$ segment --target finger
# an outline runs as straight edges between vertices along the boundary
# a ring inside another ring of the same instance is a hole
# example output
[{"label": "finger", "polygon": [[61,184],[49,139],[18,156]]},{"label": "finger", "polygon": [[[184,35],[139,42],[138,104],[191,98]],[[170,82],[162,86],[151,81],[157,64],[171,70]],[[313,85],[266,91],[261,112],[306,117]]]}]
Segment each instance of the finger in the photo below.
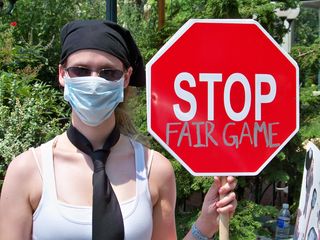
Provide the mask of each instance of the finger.
[{"label": "finger", "polygon": [[233,208],[230,213],[230,217],[234,217],[233,216],[236,210],[238,204],[237,203],[237,199],[235,199],[232,204],[233,206]]},{"label": "finger", "polygon": [[222,184],[221,185],[221,181],[220,177],[214,177],[214,183],[217,188],[220,188]]},{"label": "finger", "polygon": [[235,200],[236,200],[236,194],[234,192],[230,192],[217,202],[217,206],[218,208],[222,208],[230,204]]},{"label": "finger", "polygon": [[219,178],[220,177],[214,177],[214,180],[211,186],[208,190],[207,194],[215,194],[219,191],[218,190],[221,186],[221,182]]},{"label": "finger", "polygon": [[228,176],[227,178],[227,182],[231,182],[229,183],[236,181],[237,183],[237,179],[233,176]]},{"label": "finger", "polygon": [[235,180],[231,182],[228,182],[228,184],[230,188],[231,191],[232,189],[232,191],[236,189],[237,185],[237,179],[233,179]]},{"label": "finger", "polygon": [[213,183],[206,194],[205,199],[210,202],[215,202],[219,200],[218,188],[215,183]]},{"label": "finger", "polygon": [[233,185],[236,186],[238,181],[235,177],[231,176],[228,176],[227,179],[227,183],[229,183],[229,185]]},{"label": "finger", "polygon": [[217,212],[220,214],[229,214],[229,215],[231,218],[234,214],[237,206],[237,200],[235,199],[228,204],[223,206],[224,207],[219,207],[217,208]]},{"label": "finger", "polygon": [[227,194],[229,192],[234,191],[237,185],[237,181],[236,179],[232,177],[233,179],[231,180],[230,178],[230,181],[227,181],[226,184],[225,184],[219,188],[219,194]]}]

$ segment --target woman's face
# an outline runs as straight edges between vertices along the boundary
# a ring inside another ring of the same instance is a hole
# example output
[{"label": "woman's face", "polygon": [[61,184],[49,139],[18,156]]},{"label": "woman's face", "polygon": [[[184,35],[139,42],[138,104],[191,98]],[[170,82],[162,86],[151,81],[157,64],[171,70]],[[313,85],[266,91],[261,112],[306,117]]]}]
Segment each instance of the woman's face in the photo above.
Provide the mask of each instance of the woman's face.
[{"label": "woman's face", "polygon": [[59,83],[64,87],[64,81],[63,77],[64,77],[66,73],[64,69],[70,67],[79,66],[87,68],[93,71],[91,76],[98,76],[99,70],[104,69],[115,69],[120,70],[124,72],[124,86],[127,87],[129,83],[130,77],[132,72],[132,68],[125,69],[124,65],[119,59],[112,55],[99,50],[87,49],[84,50],[80,50],[73,53],[68,57],[64,65],[65,66],[59,65]]}]

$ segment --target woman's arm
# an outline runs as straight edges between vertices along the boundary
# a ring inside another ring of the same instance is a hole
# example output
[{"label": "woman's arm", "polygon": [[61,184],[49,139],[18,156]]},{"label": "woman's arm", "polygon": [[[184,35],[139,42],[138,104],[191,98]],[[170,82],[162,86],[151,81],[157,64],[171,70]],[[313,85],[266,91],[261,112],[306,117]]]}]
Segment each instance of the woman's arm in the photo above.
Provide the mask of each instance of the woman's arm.
[{"label": "woman's arm", "polygon": [[174,172],[171,163],[164,157],[159,153],[155,151],[149,177],[149,181],[150,191],[152,196],[153,206],[153,229],[152,240],[162,239],[171,240],[176,240],[175,212],[176,194],[176,186]]},{"label": "woman's arm", "polygon": [[11,162],[7,170],[2,189],[0,199],[0,240],[22,240],[31,239],[32,223],[32,212],[33,212],[30,201],[30,197],[31,189],[35,187],[31,185],[34,178],[35,169],[34,166],[35,164],[30,151],[20,155]]}]

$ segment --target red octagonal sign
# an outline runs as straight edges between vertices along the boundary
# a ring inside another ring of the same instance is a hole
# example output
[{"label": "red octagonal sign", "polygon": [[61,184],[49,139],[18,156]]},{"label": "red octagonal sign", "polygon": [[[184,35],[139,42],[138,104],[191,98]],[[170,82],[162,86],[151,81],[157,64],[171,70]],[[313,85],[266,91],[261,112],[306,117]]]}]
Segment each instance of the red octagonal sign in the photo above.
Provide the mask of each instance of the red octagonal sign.
[{"label": "red octagonal sign", "polygon": [[254,20],[234,20],[192,19],[187,22],[159,51],[147,64],[147,96],[148,130],[153,137],[190,172],[194,175],[255,175],[259,173],[294,135],[299,129],[299,110],[298,67],[296,63],[286,52],[282,50],[271,36]]}]

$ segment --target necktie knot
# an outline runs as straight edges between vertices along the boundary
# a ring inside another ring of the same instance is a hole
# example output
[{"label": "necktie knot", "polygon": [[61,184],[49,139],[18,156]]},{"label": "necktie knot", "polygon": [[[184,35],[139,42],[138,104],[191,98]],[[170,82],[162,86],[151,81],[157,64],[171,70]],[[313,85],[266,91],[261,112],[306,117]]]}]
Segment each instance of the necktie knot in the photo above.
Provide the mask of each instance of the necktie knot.
[{"label": "necktie knot", "polygon": [[94,168],[94,172],[96,173],[102,171],[104,171],[105,167],[106,160],[108,155],[109,155],[110,150],[99,149],[91,153],[91,155],[90,155],[93,160]]}]

